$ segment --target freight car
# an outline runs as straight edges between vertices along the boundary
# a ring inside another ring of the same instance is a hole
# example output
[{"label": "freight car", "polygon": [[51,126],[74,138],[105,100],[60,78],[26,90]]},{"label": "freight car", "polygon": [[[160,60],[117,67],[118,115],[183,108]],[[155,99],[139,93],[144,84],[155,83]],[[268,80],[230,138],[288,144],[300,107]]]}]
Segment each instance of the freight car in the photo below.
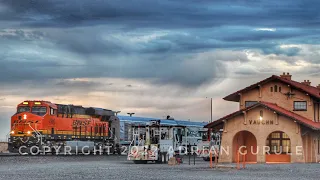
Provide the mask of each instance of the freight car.
[{"label": "freight car", "polygon": [[119,146],[120,127],[120,123],[114,112],[110,110],[99,108],[89,107],[87,108],[80,106],[50,103],[49,101],[30,101],[29,100],[18,104],[16,113],[11,118],[11,130],[8,142],[8,148],[9,152],[17,152],[21,153],[21,147],[24,147],[24,152],[42,152],[44,147],[49,148],[49,152],[57,154],[65,149],[60,147],[70,146],[71,147],[80,146],[80,149],[85,146],[89,149],[97,148],[99,152],[108,150],[109,152]]}]

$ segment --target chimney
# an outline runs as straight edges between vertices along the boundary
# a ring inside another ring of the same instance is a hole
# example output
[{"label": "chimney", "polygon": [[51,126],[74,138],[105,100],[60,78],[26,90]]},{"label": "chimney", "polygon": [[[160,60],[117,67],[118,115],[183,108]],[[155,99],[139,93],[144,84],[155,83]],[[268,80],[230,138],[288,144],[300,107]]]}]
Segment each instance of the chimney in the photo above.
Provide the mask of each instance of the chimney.
[{"label": "chimney", "polygon": [[320,84],[318,84],[317,88],[320,89]]},{"label": "chimney", "polygon": [[284,71],[282,75],[279,76],[282,78],[289,80],[291,80],[292,75],[289,74],[289,72],[287,72],[287,75]]},{"label": "chimney", "polygon": [[304,82],[301,82],[302,84],[310,86],[311,84],[312,83],[308,80],[304,80]]}]

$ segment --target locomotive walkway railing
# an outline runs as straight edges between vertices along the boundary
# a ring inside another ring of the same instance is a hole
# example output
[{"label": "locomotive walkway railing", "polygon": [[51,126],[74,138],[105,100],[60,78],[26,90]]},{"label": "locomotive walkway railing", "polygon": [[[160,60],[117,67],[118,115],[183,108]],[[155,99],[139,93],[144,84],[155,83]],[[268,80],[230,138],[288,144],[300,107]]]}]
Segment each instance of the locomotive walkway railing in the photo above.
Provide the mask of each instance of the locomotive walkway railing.
[{"label": "locomotive walkway railing", "polygon": [[114,137],[114,141],[118,140],[117,139],[116,135],[115,134],[111,129],[110,127],[109,130],[111,132],[111,136]]},{"label": "locomotive walkway railing", "polygon": [[35,132],[37,137],[38,137],[38,140],[40,137],[40,144],[42,145],[43,144],[42,141],[42,134],[35,128],[37,127],[33,128],[30,123],[28,123],[29,127]]}]

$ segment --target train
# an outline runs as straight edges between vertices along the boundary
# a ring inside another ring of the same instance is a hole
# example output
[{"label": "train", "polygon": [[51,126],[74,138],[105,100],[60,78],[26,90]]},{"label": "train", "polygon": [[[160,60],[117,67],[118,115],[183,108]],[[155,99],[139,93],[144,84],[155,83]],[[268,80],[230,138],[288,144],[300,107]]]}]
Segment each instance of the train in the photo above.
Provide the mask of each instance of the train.
[{"label": "train", "polygon": [[[177,120],[172,117],[168,116],[166,117],[158,120],[162,121],[161,122],[161,126],[180,127],[184,127],[187,132],[188,136],[186,143],[195,146],[202,141],[203,137],[203,132],[207,132],[207,129],[203,127],[208,123],[204,122],[191,121],[181,120]],[[133,134],[133,128],[140,125],[140,126],[144,126],[148,124],[148,123],[157,118],[143,117],[123,116],[119,115],[118,117],[120,120],[120,142],[122,146],[126,146],[129,147],[129,146],[134,139]],[[145,133],[145,128],[141,128],[141,134]]]},{"label": "train", "polygon": [[[120,152],[122,146],[129,146],[133,139],[131,129],[137,124],[145,124],[154,118],[123,116],[117,116],[116,112],[108,109],[93,107],[84,107],[80,105],[64,104],[53,103],[49,101],[37,100],[26,100],[17,105],[17,111],[11,118],[11,128],[10,135],[8,139],[8,151],[14,153],[21,153],[21,147],[23,147],[25,152],[32,153],[34,149],[38,153],[43,151],[43,147],[49,147],[49,151],[53,154],[58,154],[67,146],[83,148],[88,145],[90,150],[97,148],[110,153]],[[168,117],[161,120],[163,125],[176,126],[185,126],[188,130],[188,144],[197,145],[201,140],[201,134],[200,132],[204,130],[205,122],[197,122],[178,120]],[[105,147],[111,147],[110,149]]]},{"label": "train", "polygon": [[[56,147],[73,146],[71,147],[80,146],[82,147],[87,146],[91,149],[96,147],[105,151],[105,147],[111,147],[111,151],[120,146],[120,122],[114,111],[102,108],[90,107],[84,107],[79,105],[61,104],[53,103],[49,101],[31,100],[26,100],[17,105],[17,111],[11,118],[11,129],[8,141],[8,148],[9,152],[20,153],[21,147],[24,147],[25,152],[32,152],[34,150],[41,152],[42,147],[49,147],[51,153],[56,153],[64,148],[58,148]],[[30,149],[35,146],[37,148]]]},{"label": "train", "polygon": [[[194,153],[206,161],[210,160],[209,152],[213,145],[218,150],[220,147],[220,133],[210,133],[207,128],[202,127],[204,123],[198,122],[182,121],[171,119],[160,119],[148,120],[148,118],[131,118],[129,130],[132,134],[130,143],[128,149],[128,155],[127,159],[137,164],[146,163],[150,161],[158,163],[164,163],[169,161],[171,155],[175,154],[181,164],[182,160],[181,155],[185,155],[188,153]],[[130,118],[122,117],[124,119],[130,119]]]}]

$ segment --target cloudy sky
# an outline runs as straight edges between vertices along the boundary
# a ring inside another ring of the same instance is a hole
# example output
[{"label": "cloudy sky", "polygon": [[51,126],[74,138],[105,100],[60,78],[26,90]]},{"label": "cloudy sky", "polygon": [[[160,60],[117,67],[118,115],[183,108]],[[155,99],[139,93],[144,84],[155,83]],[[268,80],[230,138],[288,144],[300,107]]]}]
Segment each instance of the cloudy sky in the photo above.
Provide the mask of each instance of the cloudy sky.
[{"label": "cloudy sky", "polygon": [[209,98],[213,97],[213,117],[216,118],[237,109],[237,103],[225,102],[221,99],[228,94],[273,74],[278,75],[285,71],[292,73],[295,80],[311,79],[313,86],[320,83],[319,65],[320,57],[320,19],[320,1],[304,0],[288,1],[270,0],[266,1],[250,0],[122,0],[0,0],[0,140],[9,132],[9,120],[19,102],[28,99],[41,99],[55,102],[100,107],[121,111],[123,115],[129,112],[135,112],[137,116],[162,117],[169,114],[177,119],[188,119],[207,122],[210,118],[210,102]]}]

